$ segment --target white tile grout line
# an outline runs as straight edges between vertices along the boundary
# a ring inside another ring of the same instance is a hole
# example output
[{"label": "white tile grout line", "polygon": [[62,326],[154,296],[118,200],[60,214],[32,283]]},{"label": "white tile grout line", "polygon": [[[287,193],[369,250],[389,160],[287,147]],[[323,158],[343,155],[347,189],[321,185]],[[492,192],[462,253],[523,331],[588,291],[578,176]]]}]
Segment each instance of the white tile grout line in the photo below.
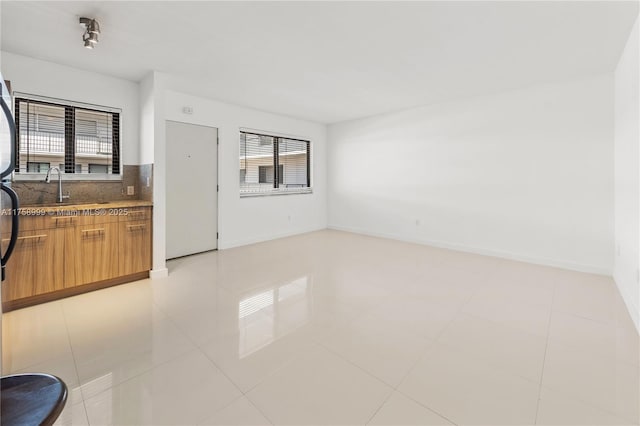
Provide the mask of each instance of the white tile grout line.
[{"label": "white tile grout line", "polygon": [[[431,350],[433,345],[441,334],[453,323],[455,316],[460,314],[465,305],[470,301],[475,293],[474,290],[458,308],[455,314],[452,318],[433,339],[422,337],[416,334],[416,338],[420,337],[429,343],[420,355],[416,357],[416,360],[399,382],[399,384],[394,386],[386,382],[372,373],[366,370],[354,362],[346,358],[341,354],[321,342],[317,342],[317,344],[363,372],[369,376],[379,381],[393,390],[371,416],[367,421],[367,425],[382,408],[393,395],[396,391],[397,392],[413,401],[422,407],[436,414],[452,424],[456,426],[456,423],[444,415],[406,395],[398,390],[407,377],[415,368],[422,359],[428,355]],[[383,301],[357,315],[350,323],[370,312],[376,307],[380,306],[385,302]],[[410,334],[414,334],[412,331]]]},{"label": "white tile grout line", "polygon": [[[65,325],[67,328],[67,334],[71,348],[79,384],[83,404],[85,404],[85,411],[88,420],[88,409],[87,411],[85,402],[89,399],[94,398],[116,387],[128,382],[157,368],[172,361],[188,354],[195,349],[199,349],[197,346],[193,349],[186,350],[162,362],[145,369],[134,375],[113,385],[106,389],[102,390],[91,397],[85,398],[84,393],[82,390],[83,385],[80,380],[79,372],[77,368],[77,364],[71,343],[66,316],[63,309],[63,314],[65,321]],[[179,332],[183,334],[183,331],[176,327]],[[163,315],[167,316],[164,312],[160,311]],[[127,283],[122,285],[133,284],[131,283]],[[146,354],[151,351],[148,351],[143,353]],[[109,290],[108,288],[102,290]]]},{"label": "white tile grout line", "polygon": [[248,396],[247,394],[270,376],[286,366],[298,357],[294,357],[262,380],[246,392],[243,392],[241,388],[232,379],[210,356],[201,347],[213,341],[213,339],[200,345],[186,333],[180,325],[176,323],[172,316],[154,301],[152,303],[187,339],[195,346],[196,350],[203,354],[205,358],[215,366],[221,373],[241,394],[239,397],[217,410],[206,418],[202,419],[201,422],[205,421],[209,418],[235,402],[239,399],[244,397],[266,420],[272,425],[275,423],[261,410],[254,403]]},{"label": "white tile grout line", "polygon": [[[157,303],[153,302],[152,302],[157,309],[172,323],[176,326],[176,327],[181,333],[186,335],[185,337],[191,341],[197,347],[195,348],[201,349],[201,347],[190,338],[189,335],[184,332],[181,327],[178,326],[170,315],[163,310]],[[71,346],[70,339],[70,335],[68,331],[68,326],[67,319],[63,308],[63,312],[65,323],[65,325],[67,329],[67,337],[72,350],[72,355],[74,358],[74,363],[76,370],[76,374],[79,376],[77,368],[77,363],[75,359],[75,355],[73,355],[73,347]],[[550,320],[552,312],[550,309],[549,314],[549,322],[547,328],[547,343],[549,339]],[[145,371],[122,382],[120,383],[123,383],[131,379],[147,372],[158,366],[154,366],[149,369]],[[460,307],[458,311],[459,313],[463,308],[473,296],[472,294]],[[359,316],[364,315],[367,311],[368,310],[364,310],[358,315],[352,319],[352,321],[356,320]],[[168,362],[180,356],[184,355],[184,354],[180,354],[175,357],[168,360],[158,365],[159,366]],[[440,331],[439,335],[442,334],[447,327],[450,326],[451,320],[444,329]],[[226,375],[222,369],[217,366],[217,364],[211,360],[212,363],[218,367],[220,371],[226,376]],[[378,409],[379,410],[393,393],[393,391],[382,404]],[[336,353],[337,357],[338,356],[343,359],[345,359],[343,357]],[[556,285],[555,287],[554,285],[554,297],[555,295]],[[248,400],[255,406],[255,405],[249,398]],[[332,353],[336,352],[330,350],[330,349],[325,347],[326,349],[329,349]],[[423,405],[416,401],[419,405],[423,406]],[[424,407],[432,411],[434,411],[427,407]],[[246,392],[249,393],[253,388]],[[414,368],[416,366],[414,365],[410,370]],[[85,408],[85,415],[87,415],[86,410]],[[319,345],[323,347],[325,346],[321,344]],[[289,361],[293,363],[293,359]],[[546,354],[546,347],[545,349],[545,356]],[[539,388],[539,395],[540,393],[540,386]],[[413,400],[413,399],[407,396],[408,398]],[[356,365],[356,367],[360,368],[362,370],[361,368]],[[232,383],[234,382],[233,381],[229,379]],[[552,300],[552,306],[553,304],[553,298]],[[244,392],[243,395],[247,395]],[[83,398],[83,404],[84,402],[84,396]],[[267,418],[266,414],[264,418]],[[365,373],[370,374],[366,372],[365,370]],[[416,363],[420,361],[418,359],[418,361]],[[259,408],[258,411],[260,412]],[[186,354],[187,352],[184,353]],[[273,374],[276,372],[272,373]],[[374,415],[375,417],[375,412]],[[537,417],[537,412],[536,415]]]},{"label": "white tile grout line", "polygon": [[267,414],[262,411],[248,396],[244,395],[243,395],[247,400],[258,412],[262,414],[267,421],[272,425],[275,425],[275,423],[272,419],[267,416]]},{"label": "white tile grout line", "polygon": [[273,421],[266,416],[246,395],[242,394],[228,403],[222,406],[213,413],[209,414],[204,418],[195,423],[197,425],[201,425],[215,415],[225,409],[229,407],[240,400],[244,398],[261,414],[265,417],[270,424],[273,425]]},{"label": "white tile grout line", "polygon": [[425,405],[411,397],[400,391],[399,388],[406,380],[411,373],[424,358],[428,357],[429,353],[433,350],[433,346],[438,343],[438,340],[448,327],[449,328],[457,316],[461,313],[464,308],[471,300],[476,293],[475,289],[463,304],[462,302],[455,313],[447,323],[433,339],[429,339],[431,344],[427,346],[423,353],[413,364],[399,382],[399,383],[393,390],[397,392],[413,401],[423,407],[443,418],[455,426],[457,424],[445,415],[430,407]]},{"label": "white tile grout line", "polygon": [[457,425],[453,420],[448,417],[443,413],[416,400],[412,397],[399,390],[400,386],[405,382],[407,378],[422,360],[428,357],[430,353],[433,349],[433,345],[437,344],[435,339],[430,346],[426,348],[424,352],[406,373],[394,390],[394,391],[399,393],[405,397],[413,401],[417,404],[425,408],[441,417],[452,424]]},{"label": "white tile grout line", "polygon": [[553,307],[555,302],[556,292],[558,284],[555,278],[554,283],[548,320],[545,347],[543,358],[542,369],[541,368],[538,390],[538,398],[536,404],[536,411],[534,420],[534,424],[537,424],[538,420],[538,416],[540,409],[540,405],[542,388],[544,373],[546,362],[546,358],[549,344],[551,324],[552,320],[553,312]]},{"label": "white tile grout line", "polygon": [[[249,399],[248,394],[270,377],[274,375],[301,357],[310,348],[314,346],[319,346],[324,347],[315,338],[311,338],[311,340],[308,344],[304,344],[300,349],[296,355],[287,360],[280,366],[253,385],[245,392],[236,384],[215,361],[205,353],[202,347],[214,341],[214,339],[208,340],[200,345],[187,335],[187,337],[223,374],[241,393]],[[353,318],[346,321],[346,323],[351,323],[368,312],[370,310],[385,302],[381,301],[373,307],[371,307],[364,309]],[[168,318],[182,332],[186,334],[183,330],[173,319],[170,315],[163,310],[155,302],[151,302]],[[262,411],[258,409],[270,422],[271,420]],[[376,380],[379,380],[376,376]]]},{"label": "white tile grout line", "polygon": [[[538,405],[536,409],[536,425],[538,420],[538,413],[540,410],[540,395],[542,394],[543,384],[542,380],[544,376],[544,367],[546,363],[547,350],[551,336],[551,322],[554,312],[562,313],[586,320],[594,322],[601,325],[610,326],[610,322],[603,322],[598,320],[562,310],[555,310],[553,307],[555,301],[556,291],[558,284],[556,281],[553,290],[553,295],[551,305],[551,309],[549,312],[549,322],[547,326],[547,342],[545,348],[545,354],[542,366],[542,372],[540,376],[540,384],[538,392]],[[577,400],[589,406],[619,418],[626,418],[617,413],[596,405],[591,402],[578,397],[570,393],[560,392],[570,398]],[[632,364],[627,364],[632,366]]]},{"label": "white tile grout line", "polygon": [[389,400],[393,395],[396,391],[394,390],[388,394],[382,402],[367,420],[365,424],[368,425]]},{"label": "white tile grout line", "polygon": [[[331,348],[321,343],[318,344],[335,355],[357,368],[369,376],[381,382],[386,386],[391,388],[392,390],[380,405],[367,420],[366,424],[369,424],[376,415],[396,392],[404,396],[407,396],[405,394],[398,390],[408,375],[422,359],[426,357],[432,348],[432,344],[436,341],[430,341],[430,339],[424,338],[426,345],[422,352],[417,356],[415,361],[397,385],[393,385],[385,381],[342,355]],[[446,420],[455,425],[455,423],[442,414],[409,397],[407,397],[426,409],[436,414]]]},{"label": "white tile grout line", "polygon": [[396,390],[399,394],[408,399],[412,401],[418,405],[432,412],[441,417],[453,425],[455,426],[459,425],[456,423],[445,415],[425,405],[424,404],[403,392],[399,390]]},{"label": "white tile grout line", "polygon": [[391,389],[390,393],[367,421],[367,424],[379,410],[382,407],[395,391],[394,387],[353,362],[336,352],[332,349],[319,342],[315,342],[312,346],[318,347],[324,350],[330,354],[336,356],[336,357],[359,370],[367,376],[373,379],[381,384],[385,387]]},{"label": "white tile grout line", "polygon": [[[539,405],[540,396],[542,389],[546,389],[560,394],[567,398],[577,401],[592,408],[618,418],[626,420],[630,420],[629,418],[622,414],[609,409],[599,405],[590,400],[581,397],[569,391],[555,389],[551,387],[545,387],[541,379],[540,383],[538,403]],[[638,367],[632,364],[627,363],[623,361],[616,361],[617,364],[622,364],[628,366],[632,368],[638,369]],[[638,423],[629,424],[633,426],[639,425]],[[537,411],[536,413],[536,421],[537,419]],[[560,312],[559,310],[554,312]]]},{"label": "white tile grout line", "polygon": [[[424,353],[414,364],[408,371],[395,389],[395,391],[410,399],[419,405],[435,413],[455,425],[456,423],[443,414],[425,405],[399,390],[398,389],[422,359],[428,356],[428,355],[433,346],[429,346]],[[437,335],[433,340],[433,344],[438,344],[439,337],[449,328],[455,319],[456,316],[462,314],[464,308],[471,300],[477,291],[474,291],[472,295],[463,303],[460,306],[453,318],[447,324]],[[529,379],[516,374],[514,376],[520,377],[528,381],[532,381]],[[490,278],[490,273],[487,272],[485,278]],[[549,317],[551,314],[551,308],[549,311]],[[555,284],[554,286],[554,294],[555,292]],[[513,329],[522,332],[524,331]],[[552,297],[552,304],[553,302],[553,295]],[[487,321],[494,322],[494,321],[487,320]],[[547,333],[547,339],[548,337],[548,331]],[[549,323],[547,327],[549,328]],[[455,348],[453,349],[460,350]]]},{"label": "white tile grout line", "polygon": [[82,389],[82,386],[78,369],[76,357],[70,335],[68,321],[66,312],[64,308],[64,298],[60,302],[60,307],[63,318],[65,325],[66,334],[74,364],[74,368],[76,373],[76,377],[78,382],[78,390],[80,393],[81,401],[84,411],[85,418],[89,426],[90,424],[88,413],[88,411],[86,407],[85,400]]},{"label": "white tile grout line", "polygon": [[[272,424],[275,424],[263,411],[259,409],[251,399],[248,394],[258,387],[261,384],[303,356],[308,351],[315,346],[320,347],[339,357],[341,359],[354,366],[369,376],[380,382],[386,386],[393,389],[393,387],[360,367],[329,348],[324,346],[317,338],[311,338],[310,342],[300,349],[296,355],[287,360],[280,366],[253,385],[245,393],[239,387],[224,371],[216,362],[207,355],[201,347],[207,344],[213,342],[213,339],[209,340],[201,345],[193,342],[204,354],[234,385],[261,414]],[[378,303],[374,303],[372,307],[365,308],[344,323],[348,324],[353,323],[359,318],[384,303],[384,300]],[[376,411],[376,412],[383,406],[386,401],[393,393],[393,390]],[[335,325],[327,327],[330,328],[335,327]],[[165,313],[169,317],[171,316]]]},{"label": "white tile grout line", "polygon": [[[431,408],[426,406],[401,392],[398,389],[421,360],[427,356],[431,350],[437,339],[452,322],[454,318],[452,318],[442,329],[434,339],[426,338],[420,336],[412,332],[408,333],[416,336],[416,338],[422,338],[428,343],[422,353],[416,357],[416,360],[401,379],[398,385],[393,385],[388,383],[344,356],[330,347],[319,341],[316,344],[321,347],[360,370],[367,375],[392,389],[392,391],[371,416],[367,421],[367,425],[373,419],[378,412],[391,397],[395,391],[407,397],[423,407],[434,413],[455,425],[456,423],[452,421],[444,415]],[[454,316],[459,314],[466,303],[473,297],[469,296],[468,300],[460,306]],[[374,308],[371,308],[356,317],[348,323],[351,323]],[[382,305],[376,303],[376,307]]]},{"label": "white tile grout line", "polygon": [[[242,390],[213,359],[211,359],[199,344],[186,333],[180,325],[173,319],[169,313],[164,310],[153,300],[152,303],[174,326],[182,334],[194,345],[196,351],[202,354],[232,385],[242,395],[217,410],[206,418],[201,419],[197,424],[206,421],[208,418],[226,408],[241,398],[246,396]],[[269,418],[256,407],[256,408],[262,414],[271,422]]]},{"label": "white tile grout line", "polygon": [[[109,391],[113,390],[113,388],[120,386],[128,382],[152,371],[179,358],[188,356],[192,352],[196,352],[199,348],[193,348],[195,349],[190,349],[162,362],[152,366],[134,375],[103,390],[86,399],[92,399]],[[87,401],[84,398],[83,396],[83,401]],[[145,354],[149,353],[149,351],[144,353]]]}]

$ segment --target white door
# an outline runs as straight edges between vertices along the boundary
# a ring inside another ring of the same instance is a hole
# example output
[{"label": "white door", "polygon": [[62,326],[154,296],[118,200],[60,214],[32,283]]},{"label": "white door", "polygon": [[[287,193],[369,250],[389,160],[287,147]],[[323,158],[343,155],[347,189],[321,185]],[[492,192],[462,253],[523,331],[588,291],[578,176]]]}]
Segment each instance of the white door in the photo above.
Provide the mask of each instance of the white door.
[{"label": "white door", "polygon": [[166,162],[167,166],[166,185],[166,254],[168,259],[211,250],[217,248],[217,128],[170,121],[166,121]]}]

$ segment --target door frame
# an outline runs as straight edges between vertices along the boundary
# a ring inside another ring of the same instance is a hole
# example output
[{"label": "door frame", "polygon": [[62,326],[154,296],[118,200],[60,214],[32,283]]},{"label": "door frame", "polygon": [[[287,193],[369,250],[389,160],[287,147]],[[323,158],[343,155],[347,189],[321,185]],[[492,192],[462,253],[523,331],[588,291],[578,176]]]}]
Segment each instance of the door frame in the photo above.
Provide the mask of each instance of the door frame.
[{"label": "door frame", "polygon": [[[220,200],[219,194],[220,178],[219,156],[220,146],[219,142],[220,140],[220,128],[215,126],[172,119],[165,119],[164,129],[165,131],[165,145],[167,142],[166,133],[167,127],[169,122],[177,123],[209,128],[216,130],[216,157],[215,161],[216,167],[216,185],[217,185],[215,193],[216,207],[215,211],[216,219],[215,217],[216,231],[216,246],[214,249],[170,258],[167,257],[166,248],[165,251],[165,261],[176,259],[202,253],[210,252],[219,250],[219,228],[220,222],[219,218],[220,216],[219,212],[220,210],[219,200]],[[168,166],[169,158],[165,158],[165,167],[167,171],[165,179],[165,193],[168,194],[167,188],[168,178]],[[165,204],[167,203],[167,197],[165,196]],[[165,232],[165,246],[166,244],[166,230]],[[165,229],[167,225],[165,218]],[[165,215],[167,209],[165,205]],[[165,146],[165,154],[167,149]]]}]

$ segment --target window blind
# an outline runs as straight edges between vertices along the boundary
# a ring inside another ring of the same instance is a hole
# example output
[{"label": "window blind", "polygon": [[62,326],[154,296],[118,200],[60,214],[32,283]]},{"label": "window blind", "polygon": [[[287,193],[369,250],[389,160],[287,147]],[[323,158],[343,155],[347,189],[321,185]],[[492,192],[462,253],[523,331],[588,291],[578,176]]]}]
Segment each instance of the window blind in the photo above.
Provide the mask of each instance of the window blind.
[{"label": "window blind", "polygon": [[309,142],[305,141],[288,139],[280,139],[278,143],[278,163],[284,170],[281,169],[280,187],[285,190],[296,190],[309,187],[309,173],[310,169],[309,164]]},{"label": "window blind", "polygon": [[16,128],[16,158],[15,167],[18,172],[40,172],[41,167],[34,164],[43,164],[51,162],[64,162],[65,156],[65,129],[66,123],[64,106],[60,106],[42,103],[35,103],[25,100],[16,100],[15,108]]},{"label": "window blind", "polygon": [[240,132],[240,156],[239,160],[240,178],[240,195],[256,195],[293,192],[309,192],[311,187],[310,174],[310,141],[299,140],[247,132]]},{"label": "window blind", "polygon": [[113,147],[113,123],[111,117],[112,113],[94,111],[81,109],[75,109],[75,159],[81,164],[87,167],[83,172],[94,173],[107,173],[111,172]]},{"label": "window blind", "polygon": [[21,173],[42,172],[43,166],[34,166],[38,164],[51,163],[57,165],[66,173],[106,173],[120,174],[119,136],[120,128],[119,113],[95,110],[69,105],[57,104],[39,100],[17,98],[15,102],[16,132],[16,171]]}]

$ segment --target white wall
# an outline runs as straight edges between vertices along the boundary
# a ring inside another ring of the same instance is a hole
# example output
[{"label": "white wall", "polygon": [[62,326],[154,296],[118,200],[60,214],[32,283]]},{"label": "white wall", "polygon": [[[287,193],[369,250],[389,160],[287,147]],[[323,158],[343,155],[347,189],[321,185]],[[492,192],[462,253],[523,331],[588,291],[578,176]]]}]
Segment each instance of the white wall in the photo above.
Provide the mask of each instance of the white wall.
[{"label": "white wall", "polygon": [[2,51],[2,73],[4,78],[11,81],[13,91],[117,108],[122,110],[121,118],[122,138],[122,164],[139,164],[139,108],[138,104],[139,94],[138,83],[83,70]]},{"label": "white wall", "polygon": [[638,279],[640,264],[640,170],[639,166],[640,156],[639,81],[640,77],[639,56],[640,50],[638,20],[636,22],[615,72],[615,248],[614,277],[637,329],[640,330],[640,286]]},{"label": "white wall", "polygon": [[496,95],[418,108],[329,126],[328,174],[329,178],[329,227],[372,234],[582,270],[611,274],[613,258],[613,75],[607,74],[561,84],[543,85]]},{"label": "white wall", "polygon": [[154,93],[155,73],[151,72],[140,81],[139,86],[139,105],[140,109],[139,114],[140,120],[139,133],[139,154],[140,164],[148,164],[153,163],[154,137],[154,124],[155,114]]},{"label": "white wall", "polygon": [[[165,93],[164,119],[214,127],[219,130],[218,177],[220,188],[218,201],[219,209],[219,248],[222,249],[309,231],[326,228],[327,223],[326,208],[326,126],[310,122],[224,103],[168,89]],[[312,194],[301,194],[239,198],[239,133],[240,127],[299,137],[312,140]],[[165,174],[165,166],[156,156],[153,176],[157,178]],[[184,114],[181,109],[185,106],[193,107],[193,114]],[[165,208],[154,198],[156,209]],[[154,223],[154,227],[163,226],[159,223]],[[156,146],[160,141],[156,135]]]},{"label": "white wall", "polygon": [[165,277],[168,273],[166,266],[166,210],[165,206],[166,198],[166,173],[158,173],[157,163],[163,164],[162,171],[166,160],[165,143],[164,106],[165,77],[157,72],[151,72],[141,80],[139,87],[140,111],[140,156],[141,164],[153,163],[153,195],[154,207],[153,212],[152,269],[149,275],[153,278]]}]

